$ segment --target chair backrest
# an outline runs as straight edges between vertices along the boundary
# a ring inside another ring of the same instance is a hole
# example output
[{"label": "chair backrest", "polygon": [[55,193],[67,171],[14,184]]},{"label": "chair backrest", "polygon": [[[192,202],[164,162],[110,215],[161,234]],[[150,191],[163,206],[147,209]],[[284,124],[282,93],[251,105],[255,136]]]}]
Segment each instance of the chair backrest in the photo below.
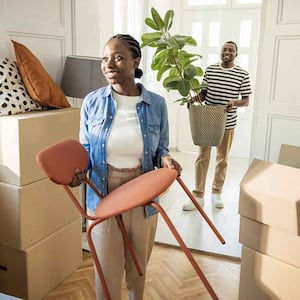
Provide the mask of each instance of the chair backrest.
[{"label": "chair backrest", "polygon": [[84,171],[86,168],[89,160],[87,151],[77,140],[69,139],[57,143],[50,146],[40,151],[36,156],[37,161],[39,166],[50,179],[54,182],[58,184],[65,185],[69,184],[72,180],[76,170]]}]

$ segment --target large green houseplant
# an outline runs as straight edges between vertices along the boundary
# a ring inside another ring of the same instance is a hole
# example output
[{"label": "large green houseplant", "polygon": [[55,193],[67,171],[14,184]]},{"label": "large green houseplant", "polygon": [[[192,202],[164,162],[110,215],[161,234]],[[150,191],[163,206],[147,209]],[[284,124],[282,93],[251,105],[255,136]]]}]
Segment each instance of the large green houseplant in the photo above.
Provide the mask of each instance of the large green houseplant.
[{"label": "large green houseplant", "polygon": [[[191,132],[194,144],[203,146],[216,145],[220,143],[223,136],[225,125],[225,118],[224,107],[202,105],[199,94],[204,85],[199,82],[203,74],[203,69],[193,63],[203,57],[199,54],[189,52],[184,48],[187,46],[197,46],[196,41],[191,36],[181,35],[172,35],[170,32],[173,22],[174,14],[174,10],[168,10],[163,19],[159,14],[155,8],[151,8],[151,14],[152,18],[148,17],[145,20],[146,25],[154,31],[146,33],[141,36],[142,42],[141,47],[149,46],[156,49],[153,55],[151,66],[152,70],[157,71],[157,80],[162,82],[163,87],[168,91],[175,90],[179,93],[180,98],[174,101],[182,105],[186,105],[189,109]],[[219,123],[215,122],[220,119]]]}]

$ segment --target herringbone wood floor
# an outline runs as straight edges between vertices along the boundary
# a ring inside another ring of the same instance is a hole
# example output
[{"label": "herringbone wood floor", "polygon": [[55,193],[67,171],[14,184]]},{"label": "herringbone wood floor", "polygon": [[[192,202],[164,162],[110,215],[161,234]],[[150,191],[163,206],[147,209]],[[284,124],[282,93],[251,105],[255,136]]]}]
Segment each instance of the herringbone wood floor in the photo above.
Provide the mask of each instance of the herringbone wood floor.
[{"label": "herringbone wood floor", "polygon": [[[198,277],[184,254],[179,248],[160,244],[155,244],[148,267],[145,291],[144,300],[180,300],[211,299],[206,289]],[[219,256],[206,255],[198,251],[191,252],[218,296],[220,300],[234,300],[238,299],[238,293],[240,265],[239,261],[230,260]],[[83,251],[83,262],[80,267],[46,297],[42,300],[95,300],[94,277],[93,261],[89,252]],[[122,299],[127,299],[127,294],[125,284],[123,282]]]}]

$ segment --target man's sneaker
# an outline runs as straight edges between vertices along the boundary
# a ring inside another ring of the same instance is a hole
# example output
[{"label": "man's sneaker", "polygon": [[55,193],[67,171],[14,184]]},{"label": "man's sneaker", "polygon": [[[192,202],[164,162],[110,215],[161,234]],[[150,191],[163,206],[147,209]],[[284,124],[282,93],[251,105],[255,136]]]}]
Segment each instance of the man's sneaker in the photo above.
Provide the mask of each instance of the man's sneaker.
[{"label": "man's sneaker", "polygon": [[[192,201],[190,200],[189,202],[183,205],[182,209],[185,211],[190,211],[196,209],[196,207]],[[202,207],[204,206],[204,198],[199,197],[195,197],[194,195],[194,197],[199,205]]]},{"label": "man's sneaker", "polygon": [[212,194],[212,203],[214,204],[215,208],[223,209],[222,208],[224,207],[224,203],[222,197],[222,195],[221,194],[213,193]]}]

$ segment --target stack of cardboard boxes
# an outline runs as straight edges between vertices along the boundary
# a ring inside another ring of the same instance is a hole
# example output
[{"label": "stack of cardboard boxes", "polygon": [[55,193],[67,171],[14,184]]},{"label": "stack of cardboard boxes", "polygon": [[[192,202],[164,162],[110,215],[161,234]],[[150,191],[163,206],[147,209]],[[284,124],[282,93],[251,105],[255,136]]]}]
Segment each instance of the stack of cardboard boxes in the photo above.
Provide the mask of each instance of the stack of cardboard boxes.
[{"label": "stack of cardboard boxes", "polygon": [[[240,228],[239,241],[243,246],[242,251],[239,296],[240,300],[267,299],[293,300],[300,299],[300,169],[289,166],[254,159],[241,182],[239,210],[240,216]],[[298,148],[298,161],[300,158],[300,148]],[[289,162],[292,158],[287,155]]]},{"label": "stack of cardboard boxes", "polygon": [[[79,125],[79,108],[68,108],[37,112],[33,112],[17,115],[0,117],[0,293],[11,295],[19,298],[33,300],[42,298],[74,271],[82,262],[81,238],[81,219],[77,211],[61,186],[56,185],[47,178],[39,168],[36,162],[36,154],[42,149],[63,139],[78,139]],[[77,187],[74,192],[77,197],[80,191]]]}]

